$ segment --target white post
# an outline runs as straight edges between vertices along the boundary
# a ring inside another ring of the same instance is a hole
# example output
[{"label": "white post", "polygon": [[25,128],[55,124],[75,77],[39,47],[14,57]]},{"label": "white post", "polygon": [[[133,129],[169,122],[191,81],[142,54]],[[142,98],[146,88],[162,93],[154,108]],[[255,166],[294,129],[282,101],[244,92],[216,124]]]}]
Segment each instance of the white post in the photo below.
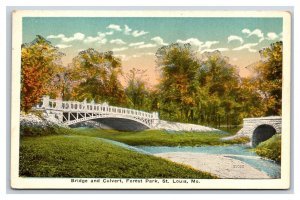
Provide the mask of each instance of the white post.
[{"label": "white post", "polygon": [[42,99],[43,103],[42,107],[45,108],[49,108],[49,98],[50,100],[49,96],[43,96]]},{"label": "white post", "polygon": [[62,109],[62,100],[56,100],[56,109]]}]

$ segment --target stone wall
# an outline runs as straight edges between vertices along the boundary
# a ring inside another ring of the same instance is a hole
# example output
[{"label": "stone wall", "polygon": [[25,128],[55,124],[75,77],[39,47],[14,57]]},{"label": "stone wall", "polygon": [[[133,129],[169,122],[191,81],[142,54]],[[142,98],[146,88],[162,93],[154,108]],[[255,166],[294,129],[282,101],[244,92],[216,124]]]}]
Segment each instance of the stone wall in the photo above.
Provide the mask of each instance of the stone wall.
[{"label": "stone wall", "polygon": [[239,131],[238,131],[236,135],[230,137],[224,138],[222,139],[227,140],[238,138],[241,137],[246,137],[250,138],[250,142],[249,145],[253,147],[252,142],[253,134],[256,128],[262,125],[267,125],[271,126],[276,130],[276,134],[281,133],[282,121],[282,117],[280,116],[268,116],[270,117],[252,118],[247,118],[243,119],[243,128]]},{"label": "stone wall", "polygon": [[236,134],[238,135],[249,136],[247,137],[251,138],[254,131],[257,127],[264,124],[269,125],[275,128],[276,132],[277,133],[281,133],[281,125],[282,121],[280,116],[270,116],[270,117],[252,118],[245,118],[243,121],[243,128]]}]

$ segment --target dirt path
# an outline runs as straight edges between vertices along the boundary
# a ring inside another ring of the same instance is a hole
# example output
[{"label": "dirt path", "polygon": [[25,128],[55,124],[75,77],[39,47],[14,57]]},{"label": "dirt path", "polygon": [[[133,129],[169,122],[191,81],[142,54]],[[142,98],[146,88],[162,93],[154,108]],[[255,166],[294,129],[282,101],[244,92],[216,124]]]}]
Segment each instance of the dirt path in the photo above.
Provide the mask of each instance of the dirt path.
[{"label": "dirt path", "polygon": [[170,153],[165,153],[153,154],[156,156],[164,158],[178,163],[187,165],[199,170],[211,173],[221,178],[225,178],[234,179],[238,178],[243,179],[266,179],[270,177],[264,173],[241,161],[227,157],[223,155],[218,155],[202,153],[182,152],[172,152]]}]

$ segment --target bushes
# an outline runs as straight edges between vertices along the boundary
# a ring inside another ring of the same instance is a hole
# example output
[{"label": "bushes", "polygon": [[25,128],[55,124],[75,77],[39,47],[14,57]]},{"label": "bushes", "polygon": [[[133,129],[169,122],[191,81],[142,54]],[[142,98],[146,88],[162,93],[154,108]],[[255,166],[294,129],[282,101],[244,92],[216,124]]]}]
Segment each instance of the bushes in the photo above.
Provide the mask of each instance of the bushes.
[{"label": "bushes", "polygon": [[281,134],[277,134],[275,135],[269,139],[261,143],[255,148],[255,152],[260,156],[273,160],[279,163],[281,162]]},{"label": "bushes", "polygon": [[35,136],[52,135],[63,134],[67,134],[71,131],[67,128],[65,128],[58,125],[53,122],[48,120],[43,117],[43,113],[36,111],[28,114],[26,114],[22,113],[20,117],[20,135],[23,136]]},{"label": "bushes", "polygon": [[21,136],[37,136],[52,135],[65,134],[69,134],[70,130],[66,128],[60,127],[56,125],[40,126],[20,125],[20,132]]}]

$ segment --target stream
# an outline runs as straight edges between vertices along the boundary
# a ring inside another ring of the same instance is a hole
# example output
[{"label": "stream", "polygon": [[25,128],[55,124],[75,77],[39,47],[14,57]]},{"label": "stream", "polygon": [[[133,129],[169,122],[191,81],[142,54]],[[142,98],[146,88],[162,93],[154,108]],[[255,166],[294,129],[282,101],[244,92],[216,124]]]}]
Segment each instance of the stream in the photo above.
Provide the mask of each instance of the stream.
[{"label": "stream", "polygon": [[130,150],[145,154],[169,153],[172,152],[187,152],[202,153],[222,155],[231,158],[242,161],[259,170],[265,173],[269,176],[273,178],[280,178],[281,170],[281,166],[273,161],[262,158],[253,151],[248,147],[244,145],[240,145],[218,146],[212,146],[190,147],[178,147],[156,146],[131,146],[124,143],[119,142],[111,140],[101,138],[101,140],[111,143]]}]

